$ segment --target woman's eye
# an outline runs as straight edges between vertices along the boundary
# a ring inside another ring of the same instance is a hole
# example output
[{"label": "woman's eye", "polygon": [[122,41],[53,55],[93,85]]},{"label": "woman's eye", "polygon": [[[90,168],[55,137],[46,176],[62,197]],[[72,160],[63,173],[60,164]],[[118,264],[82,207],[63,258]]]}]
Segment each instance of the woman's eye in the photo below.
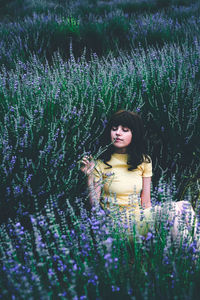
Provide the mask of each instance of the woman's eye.
[{"label": "woman's eye", "polygon": [[128,132],[130,130],[127,128],[123,128],[124,133],[125,132]]},{"label": "woman's eye", "polygon": [[114,131],[117,130],[117,127],[112,127],[113,132]]}]

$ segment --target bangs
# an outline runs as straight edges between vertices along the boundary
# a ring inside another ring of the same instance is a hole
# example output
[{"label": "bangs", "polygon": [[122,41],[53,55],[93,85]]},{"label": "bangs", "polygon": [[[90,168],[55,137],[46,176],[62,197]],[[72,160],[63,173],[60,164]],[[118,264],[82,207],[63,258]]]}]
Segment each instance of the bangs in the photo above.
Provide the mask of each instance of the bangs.
[{"label": "bangs", "polygon": [[125,113],[127,112],[122,112],[122,113],[114,115],[112,119],[110,121],[110,127],[115,126],[116,126],[116,127],[120,125],[124,127],[127,127],[132,130],[133,128],[133,117],[129,114]]}]

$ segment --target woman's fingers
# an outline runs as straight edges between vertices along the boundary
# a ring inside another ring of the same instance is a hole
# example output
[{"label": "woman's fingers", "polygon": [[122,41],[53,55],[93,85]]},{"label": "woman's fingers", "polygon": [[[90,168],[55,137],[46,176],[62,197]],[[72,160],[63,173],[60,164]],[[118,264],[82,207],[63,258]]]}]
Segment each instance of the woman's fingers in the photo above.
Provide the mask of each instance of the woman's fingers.
[{"label": "woman's fingers", "polygon": [[[82,158],[83,163],[84,162],[91,163],[92,161],[92,156],[88,157],[89,156],[86,156]],[[90,160],[89,161],[89,159],[90,159]]]},{"label": "woman's fingers", "polygon": [[80,161],[85,165],[89,165],[91,163],[89,161],[85,159],[85,160]]},{"label": "woman's fingers", "polygon": [[83,159],[81,162],[85,164],[89,162],[88,161]]},{"label": "woman's fingers", "polygon": [[90,174],[92,172],[95,165],[93,159],[91,155],[89,156],[84,156],[81,161],[81,162],[83,165],[84,166],[80,169],[86,174]]}]

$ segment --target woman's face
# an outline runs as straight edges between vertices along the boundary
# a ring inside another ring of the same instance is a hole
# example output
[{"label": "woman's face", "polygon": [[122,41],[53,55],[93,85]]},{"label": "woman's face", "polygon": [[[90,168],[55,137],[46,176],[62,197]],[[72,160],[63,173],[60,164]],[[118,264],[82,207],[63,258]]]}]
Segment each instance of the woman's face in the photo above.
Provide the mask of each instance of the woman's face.
[{"label": "woman's face", "polygon": [[125,127],[121,125],[117,126],[113,126],[111,129],[111,141],[113,142],[113,146],[116,148],[117,152],[126,153],[126,150],[127,148],[130,144],[132,140],[132,134],[131,130],[127,127]]}]

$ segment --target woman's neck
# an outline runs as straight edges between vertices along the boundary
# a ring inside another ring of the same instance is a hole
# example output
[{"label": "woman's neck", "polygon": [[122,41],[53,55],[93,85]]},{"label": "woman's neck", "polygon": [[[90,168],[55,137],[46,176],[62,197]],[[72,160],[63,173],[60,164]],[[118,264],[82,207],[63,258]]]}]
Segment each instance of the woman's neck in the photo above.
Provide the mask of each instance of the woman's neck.
[{"label": "woman's neck", "polygon": [[127,150],[128,149],[124,148],[119,149],[121,148],[116,148],[114,152],[114,153],[121,154],[127,154]]}]

